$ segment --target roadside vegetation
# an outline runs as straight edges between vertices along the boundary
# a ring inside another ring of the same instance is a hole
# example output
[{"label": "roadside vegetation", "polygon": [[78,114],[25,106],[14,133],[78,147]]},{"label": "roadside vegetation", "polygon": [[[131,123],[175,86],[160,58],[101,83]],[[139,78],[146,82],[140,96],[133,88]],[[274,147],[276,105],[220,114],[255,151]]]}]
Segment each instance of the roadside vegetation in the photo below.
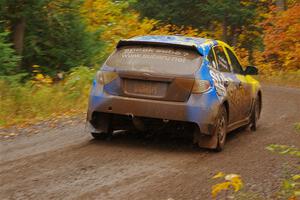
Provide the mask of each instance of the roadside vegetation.
[{"label": "roadside vegetation", "polygon": [[25,123],[31,124],[38,121],[50,119],[59,116],[65,116],[76,115],[84,112],[87,107],[89,88],[94,75],[94,70],[82,66],[80,67],[73,68],[66,74],[65,78],[57,83],[53,83],[51,78],[38,73],[35,77],[23,84],[20,84],[18,80],[8,79],[0,80],[1,99],[0,104],[1,109],[0,116],[0,125],[5,126],[18,124],[22,125]]},{"label": "roadside vegetation", "polygon": [[[231,1],[227,0],[217,1],[209,0],[201,2],[194,1],[190,4],[180,0],[170,2],[166,1],[162,4],[160,0],[146,1],[132,0],[124,1],[102,0],[65,0],[17,1],[0,0],[0,126],[9,126],[24,123],[30,123],[55,117],[57,115],[71,115],[84,114],[87,106],[89,89],[95,72],[120,39],[147,34],[179,34],[189,36],[205,37],[223,40],[235,47],[243,65],[256,65],[262,74],[258,77],[262,82],[274,84],[294,86],[299,87],[300,73],[300,54],[299,49],[300,27],[300,5],[298,1],[291,0],[263,1]],[[183,16],[182,9],[192,11]]]},{"label": "roadside vegetation", "polygon": [[[272,199],[279,200],[296,200],[300,198],[300,148],[295,146],[278,144],[271,144],[266,147],[266,150],[277,154],[283,156],[290,156],[295,158],[296,162],[288,167],[292,168],[285,173],[285,178],[282,180],[278,190],[272,195]],[[256,193],[248,190],[244,187],[245,185],[242,179],[242,175],[232,174],[225,174],[222,172],[220,172],[211,178],[219,181],[212,186],[211,193],[212,199],[217,199],[219,196],[222,199],[226,199],[249,200],[247,199],[256,200],[265,200],[268,198]],[[296,134],[300,134],[300,121],[294,125]]]},{"label": "roadside vegetation", "polygon": [[273,71],[268,74],[263,74],[259,75],[256,77],[261,83],[269,85],[285,86],[297,88],[300,88],[300,70],[295,71],[293,70],[290,70],[286,71]]}]

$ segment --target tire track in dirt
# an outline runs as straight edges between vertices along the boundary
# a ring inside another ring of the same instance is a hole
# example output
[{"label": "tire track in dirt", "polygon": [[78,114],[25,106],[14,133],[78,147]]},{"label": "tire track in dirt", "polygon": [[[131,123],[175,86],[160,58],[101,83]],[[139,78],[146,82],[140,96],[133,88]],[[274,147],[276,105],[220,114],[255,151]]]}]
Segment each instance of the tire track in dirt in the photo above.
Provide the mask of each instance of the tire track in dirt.
[{"label": "tire track in dirt", "polygon": [[112,141],[92,141],[90,136],[84,132],[84,121],[72,126],[55,129],[29,137],[21,135],[14,139],[0,142],[1,161],[0,166],[0,199],[7,199],[134,199],[208,199],[212,182],[211,178],[216,172],[237,173],[241,174],[246,183],[246,187],[267,196],[278,188],[278,183],[283,176],[284,162],[288,166],[297,163],[295,159],[275,155],[265,150],[266,146],[271,143],[292,144],[300,147],[300,138],[293,129],[293,124],[300,120],[300,90],[273,86],[265,86],[263,92],[263,111],[257,132],[253,133],[246,131],[236,131],[230,134],[224,151],[220,153],[215,153],[205,150],[201,150],[193,148],[190,140],[184,140],[176,138],[159,138],[153,141],[138,138],[130,134],[117,134]]}]

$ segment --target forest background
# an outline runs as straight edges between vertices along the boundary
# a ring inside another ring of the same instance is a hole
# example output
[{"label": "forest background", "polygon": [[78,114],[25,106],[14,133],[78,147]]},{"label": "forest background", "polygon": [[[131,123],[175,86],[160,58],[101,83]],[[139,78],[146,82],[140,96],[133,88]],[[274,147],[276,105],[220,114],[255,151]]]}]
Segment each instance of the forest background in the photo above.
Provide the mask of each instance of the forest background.
[{"label": "forest background", "polygon": [[258,66],[260,73],[258,79],[266,83],[299,87],[300,73],[300,2],[296,0],[257,0],[253,1],[245,0],[149,0],[145,1],[137,0],[0,0],[0,122],[0,126],[22,125],[56,117],[82,114],[86,110],[91,82],[95,74],[120,39],[143,35],[179,34],[187,36],[204,37],[222,40],[233,46],[244,66],[251,65]]}]

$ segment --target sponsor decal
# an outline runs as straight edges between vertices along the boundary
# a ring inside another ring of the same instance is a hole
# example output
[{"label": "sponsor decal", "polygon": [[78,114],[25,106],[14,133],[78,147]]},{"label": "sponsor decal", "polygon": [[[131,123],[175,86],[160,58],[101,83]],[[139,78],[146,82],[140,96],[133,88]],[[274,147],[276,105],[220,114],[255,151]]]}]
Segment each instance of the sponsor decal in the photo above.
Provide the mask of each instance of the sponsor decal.
[{"label": "sponsor decal", "polygon": [[228,78],[227,78],[221,73],[217,71],[213,70],[209,70],[209,72],[211,76],[213,81],[216,88],[217,94],[220,96],[225,96],[227,92],[226,89],[225,85],[224,87],[224,82],[226,82],[226,80],[229,84],[231,80]]},{"label": "sponsor decal", "polygon": [[[230,78],[225,76],[221,73],[220,72],[213,69],[210,69],[210,74],[214,83],[217,93],[218,96],[223,96],[227,95],[232,105],[237,108],[241,106],[244,102],[246,102],[249,95],[245,89],[244,87],[239,87],[239,85],[234,83],[234,80]],[[228,86],[226,88],[224,84],[226,81],[228,84]],[[238,78],[236,82],[238,82],[239,79]]]}]

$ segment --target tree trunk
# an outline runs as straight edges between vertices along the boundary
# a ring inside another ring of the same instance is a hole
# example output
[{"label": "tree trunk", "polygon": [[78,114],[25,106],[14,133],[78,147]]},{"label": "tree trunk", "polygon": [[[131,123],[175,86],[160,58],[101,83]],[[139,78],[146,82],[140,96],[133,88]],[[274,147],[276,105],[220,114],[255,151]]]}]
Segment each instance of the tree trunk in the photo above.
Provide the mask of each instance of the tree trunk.
[{"label": "tree trunk", "polygon": [[228,37],[229,43],[231,46],[236,46],[238,41],[239,32],[237,28],[235,26],[231,26],[230,31],[230,40]]},{"label": "tree trunk", "polygon": [[287,9],[286,0],[276,0],[276,6],[278,11],[283,11]]},{"label": "tree trunk", "polygon": [[222,37],[223,41],[228,42],[227,32],[228,32],[227,22],[227,18],[225,17],[223,21],[222,28]]},{"label": "tree trunk", "polygon": [[23,49],[24,40],[25,26],[26,25],[25,18],[23,17],[13,25],[12,30],[12,36],[13,44],[14,48],[19,55],[22,55]]}]

